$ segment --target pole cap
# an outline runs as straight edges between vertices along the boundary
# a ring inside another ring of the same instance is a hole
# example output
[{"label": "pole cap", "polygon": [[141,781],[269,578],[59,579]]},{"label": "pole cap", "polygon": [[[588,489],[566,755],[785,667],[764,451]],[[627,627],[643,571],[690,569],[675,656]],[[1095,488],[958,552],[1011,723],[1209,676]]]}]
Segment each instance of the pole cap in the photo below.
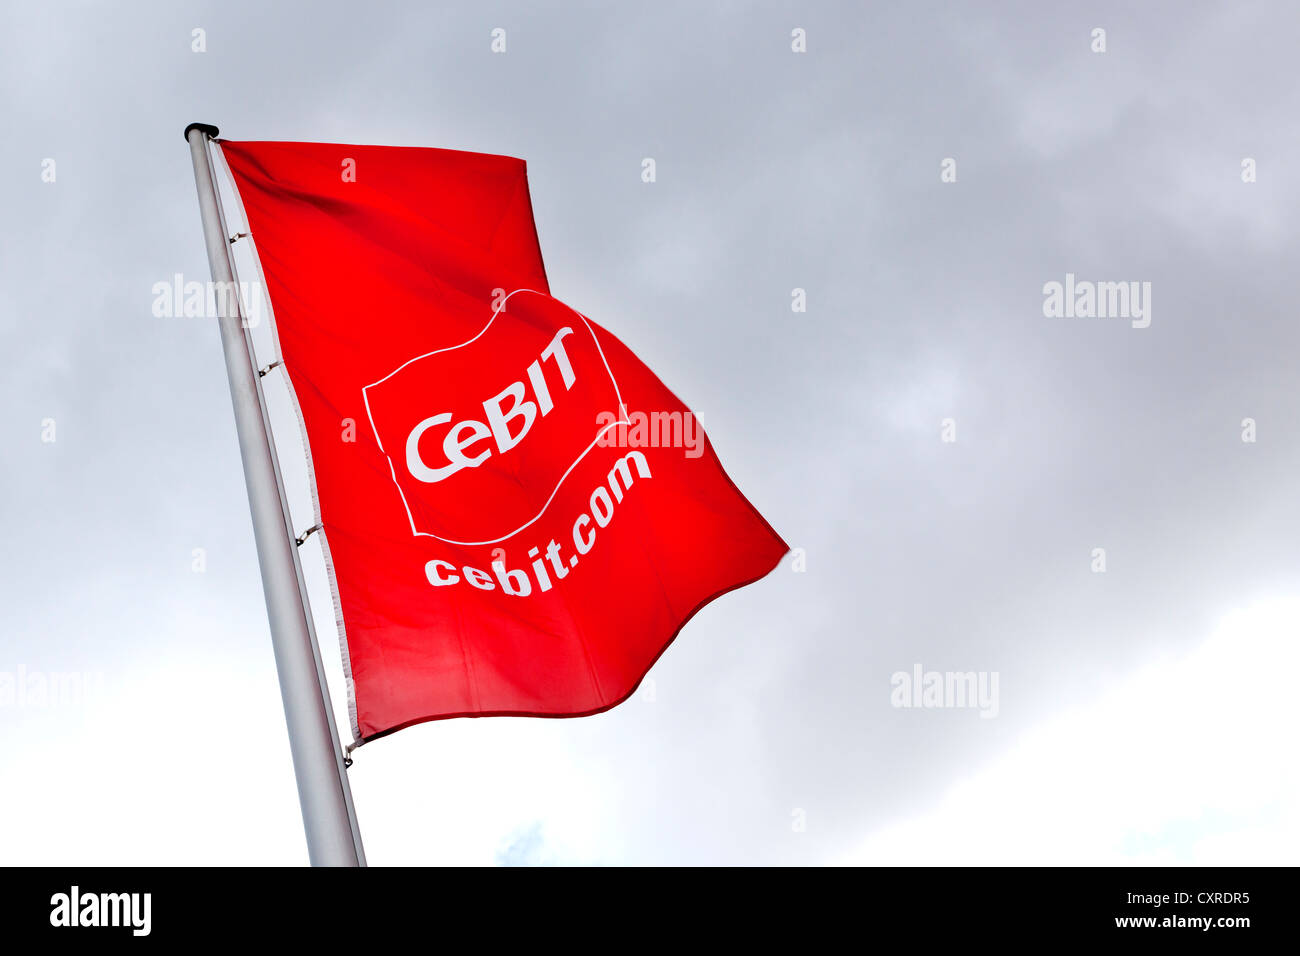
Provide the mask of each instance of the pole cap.
[{"label": "pole cap", "polygon": [[199,123],[195,122],[188,125],[185,129],[184,138],[188,141],[189,135],[192,130],[198,129],[210,137],[215,139],[219,134],[219,128],[209,124]]}]

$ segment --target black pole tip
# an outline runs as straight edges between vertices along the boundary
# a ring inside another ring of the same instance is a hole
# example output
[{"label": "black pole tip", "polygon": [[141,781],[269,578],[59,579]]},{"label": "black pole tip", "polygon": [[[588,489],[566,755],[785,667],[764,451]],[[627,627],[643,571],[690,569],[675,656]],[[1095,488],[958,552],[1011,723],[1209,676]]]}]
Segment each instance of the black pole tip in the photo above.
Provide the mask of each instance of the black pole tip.
[{"label": "black pole tip", "polygon": [[219,134],[219,129],[215,126],[209,124],[199,123],[191,123],[185,129],[184,136],[187,142],[191,131],[197,129],[215,139]]}]

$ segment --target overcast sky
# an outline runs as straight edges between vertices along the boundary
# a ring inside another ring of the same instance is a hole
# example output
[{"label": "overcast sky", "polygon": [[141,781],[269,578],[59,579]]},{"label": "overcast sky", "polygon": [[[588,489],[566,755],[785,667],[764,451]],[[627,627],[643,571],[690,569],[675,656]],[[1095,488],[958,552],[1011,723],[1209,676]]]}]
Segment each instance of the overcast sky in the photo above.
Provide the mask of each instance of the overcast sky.
[{"label": "overcast sky", "polygon": [[[690,623],[635,697],[606,715],[577,720],[462,719],[420,725],[362,747],[350,775],[370,863],[1295,862],[1300,843],[1292,700],[1300,667],[1300,474],[1295,297],[1300,108],[1294,69],[1300,14],[1290,3],[820,3],[488,4],[12,3],[0,11],[0,247],[1,407],[0,686],[85,673],[88,691],[60,701],[0,700],[0,863],[305,863],[305,850],[219,340],[212,320],[154,317],[154,283],[208,276],[184,125],[213,122],[226,137],[433,146],[524,157],[552,292],[620,337],[699,415],[732,478],[806,561],[720,599]],[[1044,316],[1044,284],[1078,280],[1150,283],[1149,327],[1121,318]],[[997,674],[997,709],[893,707],[893,674],[922,670]],[[296,515],[309,514],[292,414],[270,397]],[[334,633],[318,549],[304,547],[319,632]],[[341,676],[326,639],[337,709],[343,714]],[[657,182],[641,182],[645,157],[656,159]]]}]

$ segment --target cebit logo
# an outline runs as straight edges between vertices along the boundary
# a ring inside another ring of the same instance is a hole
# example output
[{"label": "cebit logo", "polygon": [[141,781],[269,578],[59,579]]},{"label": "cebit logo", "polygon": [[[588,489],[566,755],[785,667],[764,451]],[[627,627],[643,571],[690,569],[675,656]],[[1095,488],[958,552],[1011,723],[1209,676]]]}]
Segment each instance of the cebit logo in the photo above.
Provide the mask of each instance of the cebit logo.
[{"label": "cebit logo", "polygon": [[[490,436],[494,439],[497,451],[504,453],[519,443],[531,428],[539,412],[543,417],[551,412],[554,406],[541,362],[550,358],[556,362],[565,390],[571,389],[576,379],[563,345],[564,337],[573,334],[573,328],[565,326],[558,331],[537,360],[528,365],[527,376],[536,402],[524,397],[529,393],[523,381],[515,381],[500,393],[482,403],[487,423],[471,419],[454,424],[443,434],[442,451],[448,463],[431,468],[421,459],[418,445],[423,434],[432,427],[449,423],[452,417],[451,413],[442,413],[423,420],[410,433],[406,442],[406,465],[411,474],[420,481],[432,483],[441,481],[465,467],[478,467],[493,453],[489,446],[473,457],[465,456],[469,447],[482,445],[481,440]],[[510,423],[514,419],[522,419],[518,432],[512,435]],[[507,399],[510,403],[508,410],[503,406]]]},{"label": "cebit logo", "polygon": [[507,539],[539,518],[569,473],[606,432],[627,418],[600,426],[592,425],[599,410],[624,406],[597,339],[585,317],[548,296],[529,290],[518,290],[505,297],[479,333],[464,343],[415,357],[362,391],[370,422],[408,516],[412,533],[456,544],[490,544]]}]

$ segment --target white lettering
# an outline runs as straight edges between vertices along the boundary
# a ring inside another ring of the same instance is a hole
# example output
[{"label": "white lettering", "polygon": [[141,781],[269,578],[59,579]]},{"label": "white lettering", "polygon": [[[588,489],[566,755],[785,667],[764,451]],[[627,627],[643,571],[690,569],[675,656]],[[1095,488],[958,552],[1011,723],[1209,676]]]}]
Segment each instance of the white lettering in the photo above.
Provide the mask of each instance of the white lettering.
[{"label": "white lettering", "polygon": [[[423,434],[432,427],[452,422],[451,413],[441,413],[421,421],[409,434],[406,444],[406,464],[411,475],[421,482],[436,483],[467,467],[479,467],[493,452],[487,446],[478,454],[467,456],[469,447],[491,435],[498,451],[503,454],[513,448],[526,436],[538,417],[547,415],[555,406],[546,381],[542,361],[554,358],[567,392],[574,384],[576,377],[562,344],[563,337],[573,332],[572,328],[565,327],[558,332],[537,360],[528,365],[526,376],[538,401],[528,400],[528,388],[523,381],[515,381],[497,395],[483,402],[486,423],[470,419],[452,425],[444,436],[442,446],[448,464],[431,467],[420,456],[418,446]],[[523,420],[517,431],[512,433],[510,423],[519,417]],[[509,408],[502,407],[508,397],[510,401]]]}]

